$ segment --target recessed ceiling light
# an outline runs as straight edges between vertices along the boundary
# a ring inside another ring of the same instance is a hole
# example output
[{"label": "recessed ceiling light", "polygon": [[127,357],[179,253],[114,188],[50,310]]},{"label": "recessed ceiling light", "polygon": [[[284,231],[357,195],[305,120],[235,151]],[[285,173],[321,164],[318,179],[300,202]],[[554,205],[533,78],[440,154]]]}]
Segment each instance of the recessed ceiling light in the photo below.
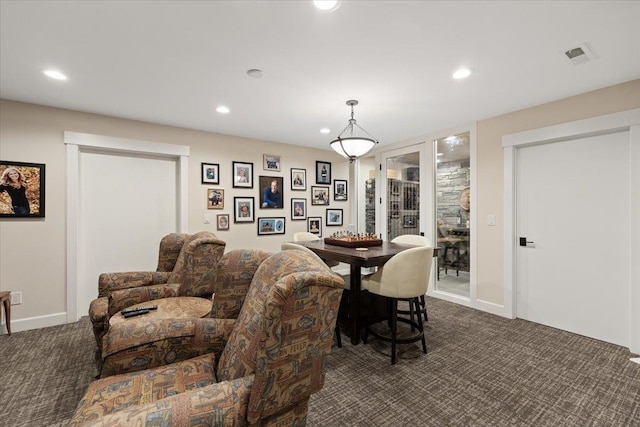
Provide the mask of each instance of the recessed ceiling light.
[{"label": "recessed ceiling light", "polygon": [[54,79],[59,80],[68,80],[67,76],[56,70],[44,70],[43,73],[47,76]]},{"label": "recessed ceiling light", "polygon": [[329,12],[335,11],[339,6],[339,1],[337,0],[314,0],[314,4],[316,8],[322,11]]},{"label": "recessed ceiling light", "polygon": [[218,106],[216,109],[217,112],[222,114],[226,114],[230,112],[230,109],[228,107],[224,106],[220,105],[222,106]]},{"label": "recessed ceiling light", "polygon": [[324,134],[328,134],[330,133],[330,129],[326,128],[322,128],[320,131],[320,133]]},{"label": "recessed ceiling light", "polygon": [[264,73],[263,72],[262,70],[258,69],[250,69],[247,71],[247,75],[253,78],[262,78]]},{"label": "recessed ceiling light", "polygon": [[466,78],[470,76],[472,72],[472,70],[468,68],[460,68],[451,76],[455,79],[462,79]]}]

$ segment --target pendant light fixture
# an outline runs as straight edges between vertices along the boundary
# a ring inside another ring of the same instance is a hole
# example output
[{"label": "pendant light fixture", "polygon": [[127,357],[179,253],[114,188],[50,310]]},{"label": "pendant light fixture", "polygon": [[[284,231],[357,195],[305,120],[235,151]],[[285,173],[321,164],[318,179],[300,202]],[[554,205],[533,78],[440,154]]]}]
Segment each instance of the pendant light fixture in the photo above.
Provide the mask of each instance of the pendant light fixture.
[{"label": "pendant light fixture", "polygon": [[[357,100],[348,100],[345,104],[351,107],[351,118],[344,130],[340,133],[336,139],[330,142],[331,148],[339,154],[346,158],[351,162],[357,158],[362,156],[369,152],[378,142],[368,132],[358,125],[354,117],[354,106],[359,104]],[[354,135],[354,127],[360,130],[366,136],[360,136]]]}]

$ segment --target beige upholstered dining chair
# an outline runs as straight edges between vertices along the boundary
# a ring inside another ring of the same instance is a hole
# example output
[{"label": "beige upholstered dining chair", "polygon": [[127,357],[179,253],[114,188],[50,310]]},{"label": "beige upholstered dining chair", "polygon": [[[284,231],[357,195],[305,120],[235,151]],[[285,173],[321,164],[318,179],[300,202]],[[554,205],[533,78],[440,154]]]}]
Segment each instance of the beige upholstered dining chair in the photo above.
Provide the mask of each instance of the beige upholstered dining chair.
[{"label": "beige upholstered dining chair", "polygon": [[[321,239],[318,236],[312,233],[308,232],[296,232],[293,236],[294,242],[298,242],[317,241]],[[339,261],[331,260],[327,260],[323,261],[330,267],[333,267],[339,265]]]},{"label": "beige upholstered dining chair", "polygon": [[[423,352],[427,352],[422,316],[418,315],[416,320],[398,317],[397,303],[399,299],[410,299],[410,304],[414,304],[415,310],[419,311],[419,297],[425,294],[427,290],[431,271],[433,252],[433,246],[420,246],[405,250],[395,255],[380,269],[375,273],[362,278],[362,288],[373,294],[388,298],[389,303],[388,320],[391,330],[391,336],[389,337],[373,330],[371,324],[367,324],[364,340],[366,344],[369,333],[384,341],[391,342],[391,363],[396,364],[396,344],[412,343],[420,340],[422,342]],[[411,325],[413,333],[409,336],[398,339],[397,326],[398,321]]]},{"label": "beige upholstered dining chair", "polygon": [[[391,241],[392,243],[403,244],[408,244],[418,246],[433,246],[431,240],[427,237],[419,235],[400,235],[395,238]],[[423,314],[425,321],[428,321],[428,317],[426,305],[426,299],[424,294],[420,296],[420,304],[421,308],[419,312]],[[409,312],[413,320],[413,307],[410,303],[410,308]],[[398,310],[398,313],[403,314],[408,314],[406,310]]]}]

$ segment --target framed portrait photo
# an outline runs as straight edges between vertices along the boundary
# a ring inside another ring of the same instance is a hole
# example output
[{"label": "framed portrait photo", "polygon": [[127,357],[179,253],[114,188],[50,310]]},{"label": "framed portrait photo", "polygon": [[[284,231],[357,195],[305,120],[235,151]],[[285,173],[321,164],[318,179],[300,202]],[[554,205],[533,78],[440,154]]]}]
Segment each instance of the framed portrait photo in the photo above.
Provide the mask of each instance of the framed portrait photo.
[{"label": "framed portrait photo", "polygon": [[219,164],[207,163],[201,163],[201,184],[219,184]]},{"label": "framed portrait photo", "polygon": [[291,220],[305,220],[307,217],[307,198],[291,198]]},{"label": "framed portrait photo", "polygon": [[326,212],[326,225],[329,226],[342,226],[343,224],[343,209],[327,209]]},{"label": "framed portrait photo", "polygon": [[280,171],[280,156],[278,155],[267,154],[263,154],[263,168],[264,170],[273,171]]},{"label": "framed portrait photo", "polygon": [[252,223],[255,221],[254,216],[254,197],[234,197],[234,223]]},{"label": "framed portrait photo", "polygon": [[45,164],[30,163],[7,161],[0,160],[0,217],[45,217]]},{"label": "framed portrait photo", "polygon": [[229,230],[229,214],[218,214],[217,217],[217,230],[220,231],[224,231]]},{"label": "framed portrait photo", "polygon": [[347,195],[347,180],[334,180],[334,201],[346,201],[348,200]]},{"label": "framed portrait photo", "polygon": [[329,200],[329,187],[319,186],[311,186],[312,201],[311,205],[329,205],[330,201]]},{"label": "framed portrait photo", "polygon": [[253,188],[253,163],[240,162],[232,161],[233,184],[233,188]]},{"label": "framed portrait photo", "polygon": [[220,189],[207,189],[207,209],[224,209],[224,190]]},{"label": "framed portrait photo", "polygon": [[331,184],[331,163],[328,162],[316,161],[316,184]]},{"label": "framed portrait photo", "polygon": [[306,191],[307,187],[306,180],[306,169],[296,168],[291,168],[291,190],[296,191]]},{"label": "framed portrait photo", "polygon": [[258,219],[258,235],[285,234],[285,217],[262,217]]},{"label": "framed portrait photo", "polygon": [[284,209],[283,201],[284,199],[283,186],[283,178],[275,176],[259,176],[259,193],[260,207],[263,209]]},{"label": "framed portrait photo", "polygon": [[307,231],[318,236],[318,237],[322,237],[322,218],[320,217],[308,217],[307,220]]}]

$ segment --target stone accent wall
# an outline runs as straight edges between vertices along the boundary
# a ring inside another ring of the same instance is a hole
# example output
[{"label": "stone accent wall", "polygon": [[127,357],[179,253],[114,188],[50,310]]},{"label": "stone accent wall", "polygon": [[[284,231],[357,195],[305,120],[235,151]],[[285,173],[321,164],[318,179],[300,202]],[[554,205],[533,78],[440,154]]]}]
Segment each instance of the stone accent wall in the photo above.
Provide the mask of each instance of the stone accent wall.
[{"label": "stone accent wall", "polygon": [[459,227],[464,227],[469,217],[469,212],[464,210],[459,203],[459,196],[461,191],[470,186],[470,174],[469,159],[437,164],[436,184],[437,219],[443,219],[444,226]]}]

